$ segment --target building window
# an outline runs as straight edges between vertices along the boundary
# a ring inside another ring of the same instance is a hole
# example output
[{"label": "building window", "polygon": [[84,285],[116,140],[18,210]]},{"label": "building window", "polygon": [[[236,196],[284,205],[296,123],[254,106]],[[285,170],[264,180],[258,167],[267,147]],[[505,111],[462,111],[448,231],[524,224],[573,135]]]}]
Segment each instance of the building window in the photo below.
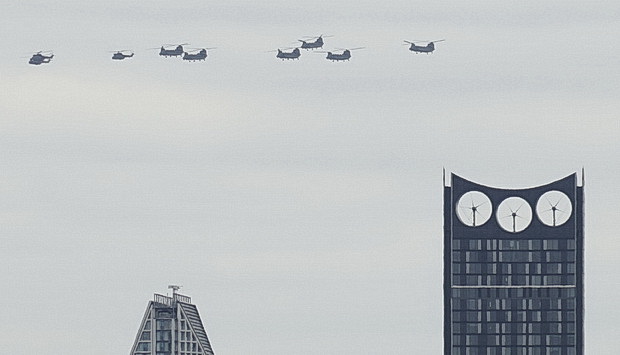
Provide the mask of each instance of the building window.
[{"label": "building window", "polygon": [[140,340],[151,340],[151,332],[149,331],[143,331],[141,335]]}]

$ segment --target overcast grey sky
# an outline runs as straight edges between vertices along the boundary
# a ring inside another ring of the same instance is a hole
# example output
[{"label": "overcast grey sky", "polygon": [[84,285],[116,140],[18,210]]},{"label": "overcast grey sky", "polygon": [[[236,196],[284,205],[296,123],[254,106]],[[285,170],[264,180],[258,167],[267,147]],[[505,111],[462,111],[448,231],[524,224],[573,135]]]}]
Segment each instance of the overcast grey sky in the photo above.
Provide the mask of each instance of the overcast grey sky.
[{"label": "overcast grey sky", "polygon": [[[442,347],[442,168],[485,185],[514,188],[543,185],[586,167],[586,349],[591,355],[617,352],[620,310],[611,296],[619,292],[616,222],[620,208],[619,173],[620,51],[620,3],[613,1],[388,1],[185,1],[1,1],[0,33],[4,33],[0,58],[0,280],[5,321],[0,323],[2,354],[128,354],[151,293],[164,292],[170,283],[185,285],[181,292],[194,297],[216,354],[440,354]],[[325,48],[367,47],[345,63],[329,63],[323,55],[304,51],[299,61],[278,61],[269,50],[289,46],[302,36],[330,34]],[[203,63],[160,58],[153,47],[184,41],[192,47],[217,47]],[[431,56],[409,53],[402,40],[443,40]],[[28,55],[40,50],[55,50],[50,65],[28,66]],[[133,49],[136,57],[120,62],[112,61],[110,50]]]}]

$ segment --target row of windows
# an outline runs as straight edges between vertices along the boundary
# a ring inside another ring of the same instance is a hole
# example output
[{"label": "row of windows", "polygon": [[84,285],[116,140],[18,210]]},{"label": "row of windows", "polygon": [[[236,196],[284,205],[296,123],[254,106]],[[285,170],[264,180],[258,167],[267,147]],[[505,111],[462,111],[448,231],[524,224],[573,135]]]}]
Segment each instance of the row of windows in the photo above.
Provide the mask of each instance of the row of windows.
[{"label": "row of windows", "polygon": [[202,351],[200,347],[196,342],[190,343],[181,342],[180,345],[180,350],[183,351],[190,351],[194,352],[198,351]]},{"label": "row of windows", "polygon": [[476,251],[485,250],[489,251],[496,250],[523,250],[527,251],[548,250],[576,250],[576,244],[575,239],[534,239],[506,240],[488,239],[484,240],[478,239],[468,240],[452,239],[452,250],[467,250]]},{"label": "row of windows", "polygon": [[469,263],[459,262],[461,263],[452,262],[452,274],[508,274],[506,275],[518,274],[575,274],[576,267],[575,263],[491,263]]},{"label": "row of windows", "polygon": [[576,291],[575,287],[552,288],[523,288],[519,287],[505,288],[462,288],[454,287],[452,290],[452,298],[471,299],[488,299],[523,298],[530,298],[534,299],[543,298],[548,298],[555,299],[560,298],[564,299],[573,298],[576,296]]},{"label": "row of windows", "polygon": [[559,322],[566,321],[571,322],[575,321],[575,311],[490,311],[483,312],[481,311],[452,311],[452,321],[455,322],[534,322]]},{"label": "row of windows", "polygon": [[[195,352],[202,353],[202,350],[199,344],[195,343],[189,343],[182,342],[180,345],[180,350],[183,352],[187,351],[188,353],[192,352],[197,353]],[[151,342],[139,342],[135,352],[151,352]],[[162,351],[166,352],[170,351],[171,346],[170,342],[158,342],[156,348],[157,351]]]},{"label": "row of windows", "polygon": [[461,346],[452,348],[451,355],[576,355],[577,353],[575,347],[561,347],[553,346],[555,347],[537,346],[525,346],[517,347],[519,346],[503,347],[470,347]]},{"label": "row of windows", "polygon": [[452,285],[457,286],[568,286],[576,284],[576,275],[547,275],[543,276],[539,275],[459,275],[453,275],[452,280]]},{"label": "row of windows", "polygon": [[533,311],[538,310],[544,311],[557,310],[574,310],[576,307],[576,301],[573,297],[566,299],[484,299],[451,299],[451,306],[453,310],[529,310]]},{"label": "row of windows", "polygon": [[554,323],[483,323],[469,323],[465,324],[461,323],[454,323],[452,330],[453,334],[540,334],[544,335],[547,334],[575,334],[575,322],[560,323],[556,322]]},{"label": "row of windows", "polygon": [[525,263],[530,262],[575,262],[576,256],[575,251],[452,251],[452,262],[480,262],[484,263],[499,262],[521,262]]},{"label": "row of windows", "polygon": [[452,344],[456,346],[461,345],[475,345],[498,346],[509,346],[513,345],[520,346],[539,346],[543,345],[550,346],[575,346],[575,335],[568,335],[564,336],[558,335],[480,335],[465,335],[463,336],[453,336]]},{"label": "row of windows", "polygon": [[180,332],[180,340],[183,341],[195,341],[197,340],[194,334],[188,331],[184,331],[186,332]]}]

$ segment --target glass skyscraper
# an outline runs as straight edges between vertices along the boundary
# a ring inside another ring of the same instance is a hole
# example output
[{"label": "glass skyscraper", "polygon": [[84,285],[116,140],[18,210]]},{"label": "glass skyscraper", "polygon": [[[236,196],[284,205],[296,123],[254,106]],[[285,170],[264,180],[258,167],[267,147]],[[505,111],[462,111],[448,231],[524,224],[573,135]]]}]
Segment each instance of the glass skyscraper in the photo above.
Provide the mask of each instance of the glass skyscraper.
[{"label": "glass skyscraper", "polygon": [[452,174],[449,186],[444,183],[444,355],[539,355],[582,355],[584,350],[583,323],[584,304],[583,271],[584,230],[583,226],[584,186],[578,186],[576,173],[544,186],[521,189],[506,189],[484,186]]},{"label": "glass skyscraper", "polygon": [[172,297],[156,294],[154,296],[154,300],[149,302],[141,323],[133,346],[130,355],[214,355],[211,345],[196,306],[191,303],[191,298],[177,293],[179,286],[169,286],[173,291]]}]

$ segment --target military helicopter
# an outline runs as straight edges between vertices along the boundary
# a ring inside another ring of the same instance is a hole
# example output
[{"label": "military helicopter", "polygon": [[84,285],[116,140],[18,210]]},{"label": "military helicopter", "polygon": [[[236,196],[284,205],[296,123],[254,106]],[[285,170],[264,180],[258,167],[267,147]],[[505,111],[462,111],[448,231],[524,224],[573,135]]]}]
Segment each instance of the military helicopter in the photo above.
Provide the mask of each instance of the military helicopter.
[{"label": "military helicopter", "polygon": [[[29,61],[29,64],[34,65],[40,65],[45,63],[49,63],[54,56],[51,52],[52,51],[40,51],[34,54],[33,54]],[[49,53],[49,55],[45,55],[41,53]]]},{"label": "military helicopter", "polygon": [[332,37],[334,37],[330,35],[328,36],[321,35],[317,37],[308,37],[314,39],[314,41],[297,40],[301,43],[302,41],[301,48],[308,50],[309,49],[322,48],[322,47],[324,43],[323,38]]},{"label": "military helicopter", "polygon": [[[213,48],[203,48],[198,51],[198,52],[194,53],[184,52],[182,59],[185,60],[190,61],[194,61],[199,60],[197,61],[205,60],[207,56],[207,49],[215,49]],[[199,49],[197,49],[193,51],[197,51]]]},{"label": "military helicopter", "polygon": [[[356,47],[358,48],[344,49],[339,49],[344,51],[340,54],[336,54],[328,51],[327,54],[326,58],[327,60],[336,61],[348,61],[351,57],[351,51],[366,48],[364,47]],[[326,53],[324,52],[319,52],[322,53]]]},{"label": "military helicopter", "polygon": [[444,41],[443,38],[442,40],[428,41],[417,41],[420,42],[427,42],[427,45],[423,46],[417,45],[413,42],[412,42],[405,40],[406,43],[410,44],[410,46],[409,50],[418,53],[432,53],[435,49],[434,43]]},{"label": "military helicopter", "polygon": [[298,59],[301,55],[299,48],[294,48],[291,52],[286,52],[280,49],[277,50],[277,53],[276,58],[279,58],[283,60],[287,60],[292,59],[290,60]]},{"label": "military helicopter", "polygon": [[117,51],[112,55],[112,59],[115,60],[123,60],[126,58],[130,58],[134,56],[134,54],[132,51],[128,50],[120,50],[122,51]]},{"label": "military helicopter", "polygon": [[183,43],[176,46],[176,48],[172,49],[166,49],[166,47],[171,47],[175,45],[165,45],[161,46],[159,54],[161,56],[168,57],[172,57],[183,56],[185,52],[183,46],[188,44],[187,43]]}]

